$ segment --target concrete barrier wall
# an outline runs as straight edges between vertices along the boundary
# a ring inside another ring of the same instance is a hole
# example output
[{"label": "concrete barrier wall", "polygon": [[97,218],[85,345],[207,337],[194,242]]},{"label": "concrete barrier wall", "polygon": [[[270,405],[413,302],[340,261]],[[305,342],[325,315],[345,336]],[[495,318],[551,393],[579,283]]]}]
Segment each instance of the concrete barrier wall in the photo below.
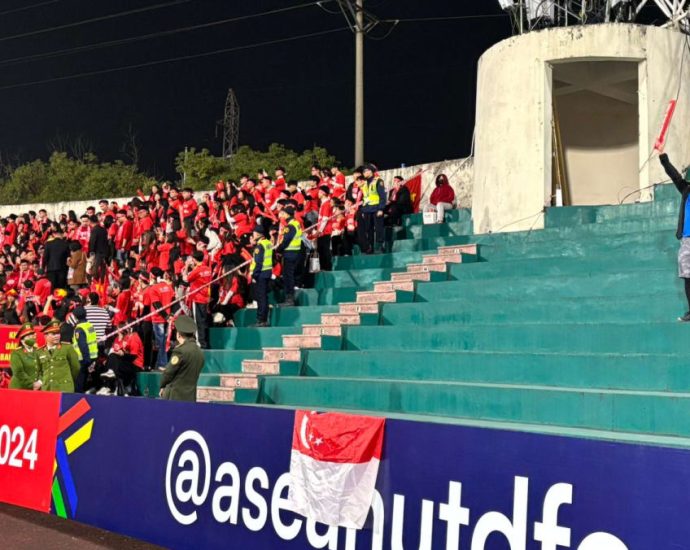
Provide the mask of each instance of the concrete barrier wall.
[{"label": "concrete barrier wall", "polygon": [[[433,188],[433,183],[436,176],[441,173],[445,173],[448,177],[455,190],[460,206],[469,208],[471,205],[473,164],[471,159],[458,159],[424,164],[406,167],[384,170],[380,173],[388,186],[392,181],[394,176],[399,175],[406,179],[413,176],[420,169],[425,170],[422,181],[422,201],[427,200]],[[88,206],[98,206],[98,201],[104,198],[110,201],[115,201],[119,204],[123,204],[131,200],[132,196],[115,198],[107,197],[94,197],[93,199],[76,201],[66,201],[50,203],[38,203],[15,205],[0,205],[0,217],[5,217],[11,214],[19,214],[34,210],[46,209],[50,218],[55,219],[61,214],[73,210],[78,216],[82,214]],[[198,191],[196,195],[202,195],[205,191]]]}]

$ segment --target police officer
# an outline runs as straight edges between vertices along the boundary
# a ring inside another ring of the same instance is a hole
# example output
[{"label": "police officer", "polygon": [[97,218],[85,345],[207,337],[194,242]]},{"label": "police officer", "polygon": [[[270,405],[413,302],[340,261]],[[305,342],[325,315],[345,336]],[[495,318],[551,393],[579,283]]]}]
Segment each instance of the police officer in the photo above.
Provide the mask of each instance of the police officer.
[{"label": "police officer", "polygon": [[256,327],[269,327],[268,320],[269,311],[268,300],[269,283],[272,277],[273,261],[273,250],[271,242],[265,235],[264,229],[258,225],[253,231],[252,242],[254,245],[253,257],[250,266],[250,274],[253,284],[253,294],[254,298],[257,302],[257,320]]},{"label": "police officer", "polygon": [[360,187],[362,194],[362,219],[364,223],[364,227],[366,248],[363,252],[369,254],[375,252],[382,252],[384,240],[384,211],[386,203],[386,193],[384,184],[381,178],[375,176],[376,168],[373,164],[368,164],[364,166],[363,172],[364,180]]},{"label": "police officer", "polygon": [[282,270],[285,296],[285,302],[280,305],[289,306],[295,306],[295,271],[301,260],[302,236],[302,228],[299,222],[294,217],[295,212],[293,207],[287,205],[279,214],[280,218],[286,221],[286,225],[281,232],[281,240],[275,250],[276,253],[282,254],[283,266]]},{"label": "police officer", "polygon": [[60,322],[54,318],[43,329],[47,344],[36,352],[37,360],[37,379],[33,386],[35,390],[66,392],[74,392],[74,382],[79,373],[80,367],[79,360],[76,352],[71,344],[60,343]]},{"label": "police officer", "polygon": [[188,401],[196,402],[196,394],[198,379],[204,365],[204,353],[199,347],[195,339],[197,327],[193,319],[185,315],[180,315],[174,323],[178,345],[172,350],[171,357],[163,372],[161,382],[160,397],[167,400]]},{"label": "police officer", "polygon": [[74,328],[74,333],[72,341],[72,345],[77,355],[80,365],[80,369],[79,374],[75,382],[75,392],[82,393],[87,390],[87,382],[88,374],[94,372],[94,364],[98,356],[98,344],[96,331],[94,326],[91,322],[87,321],[87,314],[85,308],[81,307],[77,307],[73,312],[77,322]]},{"label": "police officer", "polygon": [[17,339],[19,342],[19,347],[13,351],[10,357],[10,365],[12,373],[9,389],[16,389],[33,390],[33,384],[36,380],[36,338],[34,329],[31,323],[23,324],[17,333]]}]

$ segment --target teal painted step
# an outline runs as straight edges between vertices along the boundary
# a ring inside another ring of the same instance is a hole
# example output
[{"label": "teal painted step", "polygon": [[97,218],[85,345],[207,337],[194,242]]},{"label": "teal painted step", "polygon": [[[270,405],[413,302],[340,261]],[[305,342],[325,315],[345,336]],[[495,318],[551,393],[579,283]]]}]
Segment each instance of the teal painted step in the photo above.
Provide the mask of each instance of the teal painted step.
[{"label": "teal painted step", "polygon": [[548,276],[527,276],[486,279],[477,278],[464,280],[454,280],[440,283],[420,282],[416,288],[416,301],[429,302],[464,299],[468,300],[498,298],[510,299],[515,297],[530,298],[548,297],[554,299],[562,297],[597,296],[615,296],[638,295],[642,292],[646,292],[650,295],[680,293],[682,286],[673,269],[664,269],[614,273],[584,273],[558,277]]},{"label": "teal painted step", "polygon": [[589,239],[595,236],[608,236],[665,231],[674,236],[677,222],[677,215],[660,218],[648,218],[605,223],[589,224],[574,226],[551,228],[540,230],[522,231],[461,236],[430,239],[408,240],[403,240],[392,243],[392,252],[405,252],[431,250],[441,246],[482,242],[500,244],[509,244],[526,241],[535,242],[559,240],[575,240],[584,238]]},{"label": "teal painted step", "polygon": [[204,356],[205,360],[203,372],[211,374],[222,373],[237,373],[241,372],[241,365],[243,360],[248,359],[260,359],[264,356],[261,350],[244,350],[222,349],[212,349],[210,350],[204,350]]},{"label": "teal painted step", "polygon": [[[280,361],[280,374],[286,376],[300,376],[302,369],[300,362]],[[236,374],[227,372],[229,373],[219,373],[205,374],[201,376],[199,381],[198,386],[207,386],[216,387],[220,386],[221,374]],[[237,372],[242,372],[241,370]]]},{"label": "teal painted step", "polygon": [[212,349],[260,350],[264,347],[282,347],[282,336],[288,334],[297,334],[301,333],[302,327],[287,327],[251,328],[214,328],[210,329],[210,343]]},{"label": "teal painted step", "polygon": [[655,201],[672,200],[680,200],[680,194],[674,184],[659,184],[654,187],[654,197]]},{"label": "teal painted step", "polygon": [[[157,371],[152,371],[148,372],[141,372],[137,373],[137,383],[142,396],[150,398],[158,398],[159,396],[162,373]],[[219,378],[217,375],[209,374],[200,374],[198,386],[211,386],[215,387],[219,386]]]},{"label": "teal painted step", "polygon": [[307,376],[347,378],[494,383],[521,385],[540,385],[608,389],[623,389],[685,392],[690,391],[690,370],[687,356],[655,354],[581,354],[482,352],[396,351],[398,350],[334,352],[310,350],[305,352],[304,369]]},{"label": "teal painted step", "polygon": [[546,208],[545,227],[555,227],[612,221],[628,218],[661,217],[677,214],[679,207],[679,195],[677,199],[665,200],[658,200],[650,202],[618,205],[584,206]]},{"label": "teal painted step", "polygon": [[619,251],[612,253],[588,256],[584,258],[551,257],[522,259],[518,258],[505,261],[492,261],[462,264],[452,264],[449,269],[450,279],[487,279],[499,277],[510,277],[548,275],[557,276],[566,276],[583,273],[621,272],[640,271],[665,268],[672,272],[677,260],[676,248],[659,251],[652,251],[645,249],[638,249],[631,251]]},{"label": "teal painted step", "polygon": [[567,323],[571,322],[634,323],[666,321],[672,321],[685,312],[687,306],[685,301],[678,293],[656,294],[652,300],[647,294],[628,296],[606,296],[551,299],[544,297],[527,298],[523,299],[518,295],[505,299],[485,299],[478,302],[459,299],[434,302],[403,304],[383,304],[381,314],[381,325],[415,325],[428,326],[450,324],[493,323]]},{"label": "teal painted step", "polygon": [[402,269],[411,263],[418,263],[422,261],[423,252],[405,252],[401,253],[389,253],[369,255],[361,255],[345,257],[337,257],[334,261],[334,268],[338,270],[369,269],[394,268]]},{"label": "teal painted step", "polygon": [[308,289],[301,290],[296,296],[296,301],[299,306],[314,306],[335,305],[344,302],[351,302],[355,300],[356,296],[356,292],[363,289],[355,287],[344,287],[342,288]]},{"label": "teal painted step", "polygon": [[589,390],[578,388],[555,388],[544,386],[524,386],[438,382],[425,382],[306,377],[275,377],[265,379],[260,396],[261,402],[310,408],[332,408],[415,414],[421,414],[551,425],[614,431],[679,436],[690,436],[690,393],[681,393],[599,390]]},{"label": "teal painted step", "polygon": [[[328,306],[285,307],[281,306],[271,308],[270,319],[270,325],[275,327],[282,326],[300,326],[304,324],[319,324],[322,313],[335,313],[339,311],[339,306],[330,305]],[[237,312],[235,316],[235,327],[246,327],[256,324],[256,314],[257,310],[255,309],[244,309]]]},{"label": "teal painted step", "polygon": [[315,289],[354,287],[367,287],[378,281],[390,279],[392,271],[400,271],[403,269],[379,268],[372,269],[339,270],[328,272],[321,272],[315,275]]},{"label": "teal painted step", "polygon": [[413,225],[409,226],[405,229],[405,238],[410,238],[414,239],[444,237],[456,235],[464,235],[472,233],[472,225],[471,221],[463,221],[461,222],[454,222],[439,224]]},{"label": "teal painted step", "polygon": [[541,323],[452,325],[448,324],[434,327],[402,326],[347,327],[343,345],[346,350],[377,350],[382,349],[451,351],[458,350],[535,352],[600,353],[660,353],[686,355],[690,362],[690,348],[686,345],[690,335],[690,324],[672,321],[652,323],[564,323],[558,325]]},{"label": "teal painted step", "polygon": [[[471,209],[454,209],[445,212],[444,222],[460,222],[464,221],[467,222],[471,221]],[[403,216],[403,227],[408,227],[423,224],[423,213],[412,214]]]}]

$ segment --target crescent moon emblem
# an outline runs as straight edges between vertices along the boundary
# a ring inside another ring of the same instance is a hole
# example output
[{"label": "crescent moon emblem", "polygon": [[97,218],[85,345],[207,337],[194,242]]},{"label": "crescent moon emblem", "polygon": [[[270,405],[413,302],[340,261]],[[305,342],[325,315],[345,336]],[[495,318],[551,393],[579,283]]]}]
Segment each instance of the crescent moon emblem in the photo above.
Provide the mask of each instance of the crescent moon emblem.
[{"label": "crescent moon emblem", "polygon": [[306,413],[303,417],[300,429],[300,438],[303,445],[306,449],[310,449],[310,447],[306,436],[309,418]]}]

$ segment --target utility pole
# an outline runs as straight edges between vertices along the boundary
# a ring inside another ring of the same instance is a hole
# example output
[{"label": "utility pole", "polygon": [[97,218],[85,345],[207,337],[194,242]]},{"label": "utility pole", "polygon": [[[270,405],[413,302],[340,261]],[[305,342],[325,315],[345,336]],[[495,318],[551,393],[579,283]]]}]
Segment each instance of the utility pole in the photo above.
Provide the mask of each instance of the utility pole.
[{"label": "utility pole", "polygon": [[355,166],[361,166],[364,162],[364,10],[364,0],[356,0],[355,46],[355,142],[354,146],[355,160]]}]

